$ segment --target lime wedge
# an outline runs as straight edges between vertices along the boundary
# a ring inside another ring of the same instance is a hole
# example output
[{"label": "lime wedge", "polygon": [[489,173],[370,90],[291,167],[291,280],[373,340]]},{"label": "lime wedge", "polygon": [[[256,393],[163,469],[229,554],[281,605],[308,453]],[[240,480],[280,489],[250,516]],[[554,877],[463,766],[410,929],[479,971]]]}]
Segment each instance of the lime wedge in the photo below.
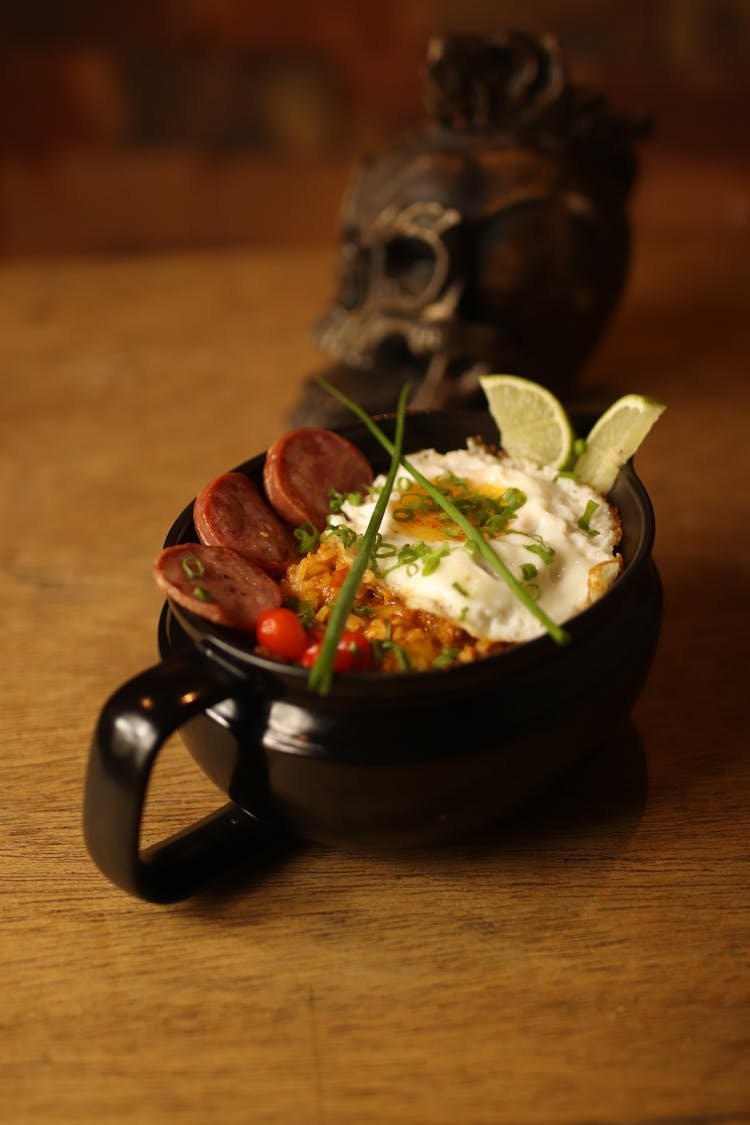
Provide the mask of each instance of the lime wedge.
[{"label": "lime wedge", "polygon": [[558,469],[565,467],[571,456],[574,434],[566,411],[557,398],[545,387],[519,376],[503,374],[479,375],[479,383],[486,396],[489,410],[499,429],[502,446],[509,455],[515,459],[531,461]]},{"label": "lime wedge", "polygon": [[575,462],[574,471],[579,478],[605,495],[611,488],[622,465],[633,456],[665,408],[664,404],[652,398],[636,394],[628,394],[615,401],[597,420],[587,437],[585,450]]}]

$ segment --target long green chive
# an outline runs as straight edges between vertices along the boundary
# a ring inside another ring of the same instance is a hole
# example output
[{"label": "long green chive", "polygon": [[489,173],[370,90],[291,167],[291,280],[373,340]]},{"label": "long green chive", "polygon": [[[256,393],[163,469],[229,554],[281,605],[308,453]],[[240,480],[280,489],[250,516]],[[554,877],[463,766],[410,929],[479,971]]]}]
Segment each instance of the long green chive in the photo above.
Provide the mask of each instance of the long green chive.
[{"label": "long green chive", "polygon": [[569,642],[570,636],[568,632],[556,624],[533,599],[479,532],[451,501],[446,497],[403,456],[395,443],[391,442],[370,416],[357,404],[320,376],[317,381],[320,386],[354,413],[392,458],[391,467],[397,451],[402,465],[421,486],[465,533],[468,541],[474,544],[475,551],[505,582],[513,594],[542,625],[555,642],[561,645]]},{"label": "long green chive", "polygon": [[391,452],[391,463],[385,484],[379,495],[367,527],[359,543],[356,553],[332,610],[318,657],[310,671],[308,682],[310,687],[322,694],[326,694],[330,689],[338,644],[359,587],[362,576],[369,563],[380,525],[385,514],[400,463],[407,397],[410,387],[407,383],[402,389],[397,405],[395,439]]}]

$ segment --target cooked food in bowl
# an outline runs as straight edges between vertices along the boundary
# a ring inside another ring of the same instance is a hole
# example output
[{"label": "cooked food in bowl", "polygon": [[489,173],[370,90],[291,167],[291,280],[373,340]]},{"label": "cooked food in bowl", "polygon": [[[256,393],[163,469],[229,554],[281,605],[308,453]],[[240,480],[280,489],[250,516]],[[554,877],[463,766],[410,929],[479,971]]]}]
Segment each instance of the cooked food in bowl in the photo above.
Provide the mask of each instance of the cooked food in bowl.
[{"label": "cooked food in bowl", "polygon": [[[346,626],[363,634],[373,646],[375,666],[387,671],[423,669],[469,661],[543,634],[544,627],[500,577],[489,570],[462,529],[406,471],[398,476],[378,538]],[[605,499],[586,486],[546,468],[520,464],[471,440],[466,449],[443,453],[428,449],[410,455],[409,461],[465,514],[534,600],[560,625],[604,593],[620,572],[621,560],[615,552],[621,535],[618,513]],[[367,492],[334,497],[334,509],[316,547],[288,569],[281,585],[286,603],[309,606],[314,624],[324,626],[370,517],[384,478],[379,475]]]},{"label": "cooked food in bowl", "polygon": [[[515,460],[471,437],[464,448],[440,454],[432,448],[413,453],[398,472],[339,639],[334,659],[334,670],[415,671],[466,663],[544,634],[546,618],[560,626],[606,592],[621,570],[619,513],[605,498],[569,474]],[[156,558],[155,578],[175,602],[210,621],[253,634],[259,652],[311,668],[319,654],[323,636],[386,481],[375,476],[360,450],[340,435],[308,427],[283,436],[268,452],[264,472],[265,495],[242,473],[227,473],[209,483],[195,500],[193,520],[200,543],[168,547]],[[477,547],[478,534],[515,580],[510,585],[491,569]],[[457,520],[456,511],[472,526],[473,538]]]}]

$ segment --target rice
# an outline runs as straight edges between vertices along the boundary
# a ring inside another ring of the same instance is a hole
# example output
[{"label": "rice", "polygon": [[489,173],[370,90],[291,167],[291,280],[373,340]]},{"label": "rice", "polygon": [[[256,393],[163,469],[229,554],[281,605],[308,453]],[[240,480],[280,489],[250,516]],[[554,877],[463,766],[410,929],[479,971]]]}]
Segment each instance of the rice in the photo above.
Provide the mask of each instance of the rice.
[{"label": "rice", "polygon": [[[364,575],[345,628],[361,632],[372,645],[377,665],[382,672],[421,671],[443,663],[467,663],[510,647],[507,643],[489,641],[475,638],[445,618],[432,613],[408,607],[368,569]],[[317,548],[289,567],[281,583],[283,602],[305,608],[312,619],[312,632],[317,627],[323,630],[349,569],[351,557],[336,539],[319,542]]]}]

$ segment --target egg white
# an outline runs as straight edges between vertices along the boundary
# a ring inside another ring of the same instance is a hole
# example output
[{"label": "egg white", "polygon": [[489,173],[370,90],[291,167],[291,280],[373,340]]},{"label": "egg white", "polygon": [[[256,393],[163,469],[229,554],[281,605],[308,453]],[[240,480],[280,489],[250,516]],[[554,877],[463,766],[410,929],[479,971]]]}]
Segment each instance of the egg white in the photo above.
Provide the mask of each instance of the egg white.
[{"label": "egg white", "polygon": [[[510,487],[521,490],[527,498],[508,525],[507,531],[488,542],[520,581],[528,581],[536,600],[554,622],[561,625],[606,591],[620,571],[620,559],[614,553],[621,534],[617,511],[596,491],[573,479],[557,476],[554,470],[499,457],[479,445],[442,454],[430,449],[408,455],[410,463],[431,482],[451,472],[482,492],[498,498]],[[406,544],[427,540],[431,549],[446,551],[433,572],[425,574],[421,562],[389,568],[394,560],[383,560],[381,581],[410,606],[444,616],[473,636],[495,642],[524,642],[544,633],[544,627],[513,593],[503,579],[465,549],[464,541],[432,533],[428,536],[393,517],[410,476],[401,469],[381,529],[382,541],[398,550]],[[332,528],[343,522],[359,535],[366,530],[377,496],[372,493],[360,506],[345,501],[339,514],[329,520]],[[549,564],[527,548],[541,542],[555,553]],[[597,504],[588,524],[590,534],[577,525],[590,500]],[[524,563],[536,566],[536,574],[527,580],[522,576]],[[373,486],[382,485],[384,478],[379,476]]]}]

